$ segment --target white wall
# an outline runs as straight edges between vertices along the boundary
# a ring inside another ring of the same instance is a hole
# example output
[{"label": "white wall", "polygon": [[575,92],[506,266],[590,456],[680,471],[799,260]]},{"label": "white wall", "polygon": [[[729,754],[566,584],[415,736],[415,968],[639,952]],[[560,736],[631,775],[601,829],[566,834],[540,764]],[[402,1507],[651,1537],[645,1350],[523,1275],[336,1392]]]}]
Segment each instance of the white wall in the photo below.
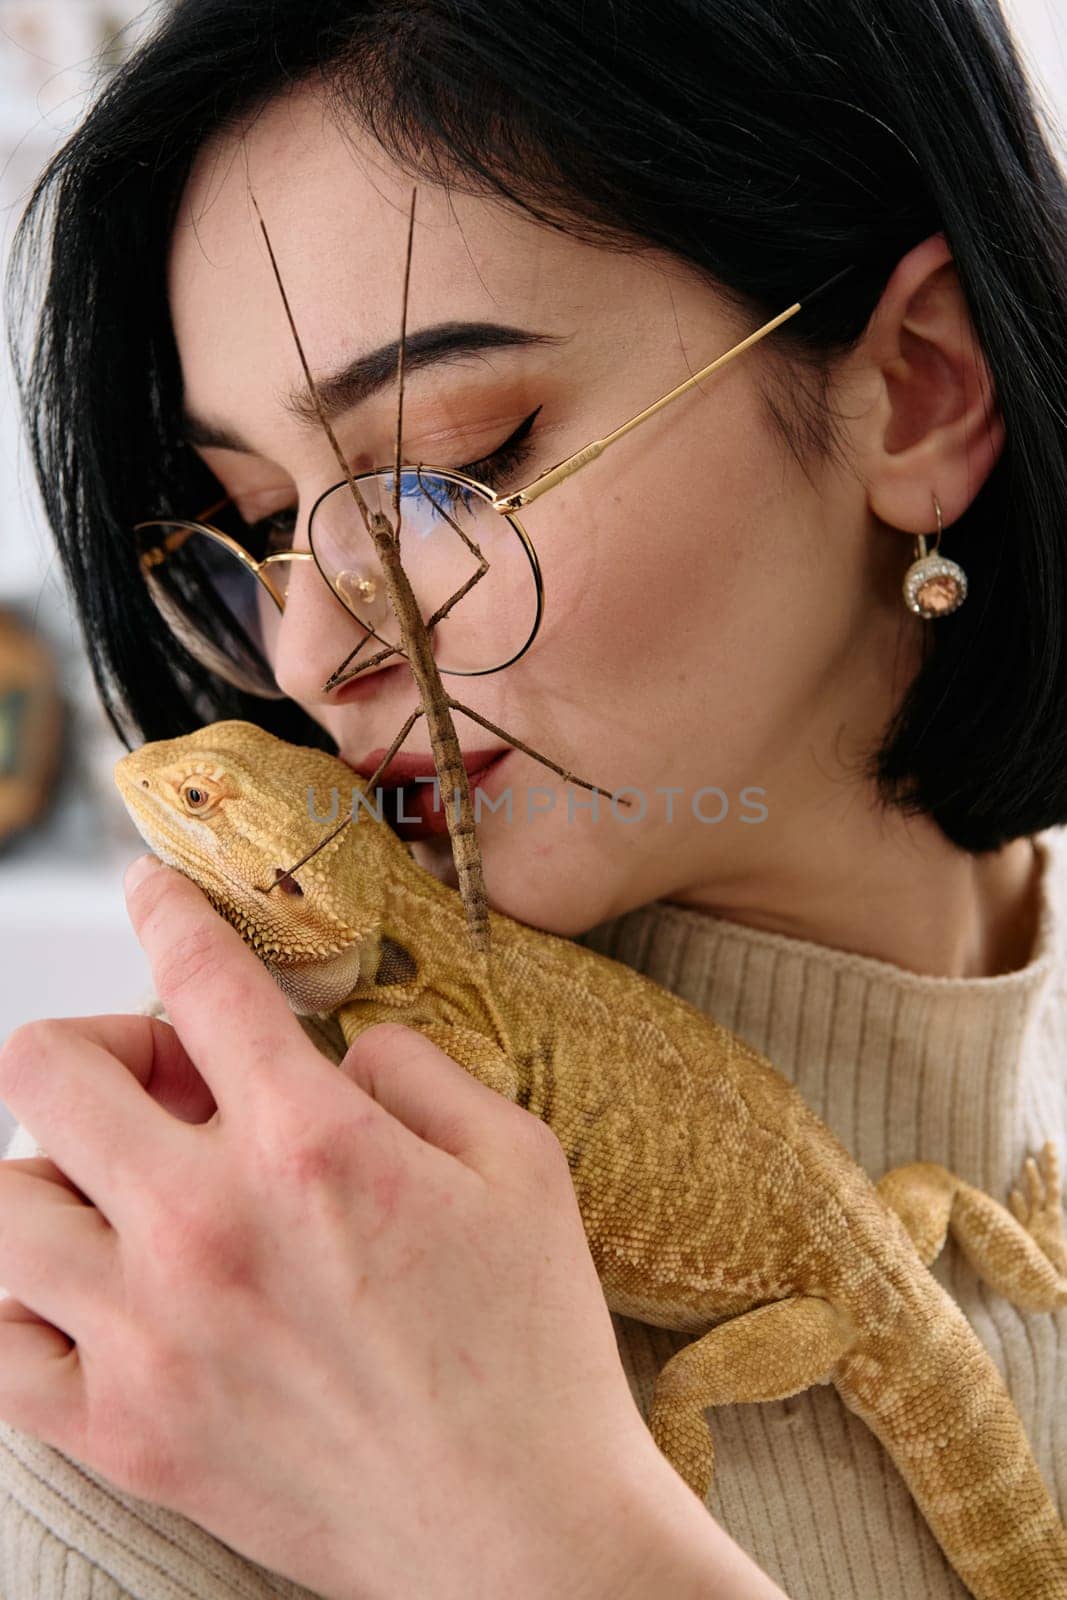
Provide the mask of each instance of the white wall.
[{"label": "white wall", "polygon": [[1050,135],[1067,160],[1067,0],[1002,0],[1003,9],[1015,35]]}]

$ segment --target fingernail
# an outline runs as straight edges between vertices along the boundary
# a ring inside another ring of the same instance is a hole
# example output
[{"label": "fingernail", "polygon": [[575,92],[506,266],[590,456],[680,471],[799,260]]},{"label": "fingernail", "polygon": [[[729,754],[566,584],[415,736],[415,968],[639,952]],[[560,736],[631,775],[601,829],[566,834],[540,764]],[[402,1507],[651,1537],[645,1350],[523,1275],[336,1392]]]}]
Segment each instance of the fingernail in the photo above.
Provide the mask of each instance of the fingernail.
[{"label": "fingernail", "polygon": [[150,853],[146,853],[133,861],[127,868],[124,875],[124,892],[128,897],[134,890],[149,874],[158,869],[160,864],[157,857]]}]

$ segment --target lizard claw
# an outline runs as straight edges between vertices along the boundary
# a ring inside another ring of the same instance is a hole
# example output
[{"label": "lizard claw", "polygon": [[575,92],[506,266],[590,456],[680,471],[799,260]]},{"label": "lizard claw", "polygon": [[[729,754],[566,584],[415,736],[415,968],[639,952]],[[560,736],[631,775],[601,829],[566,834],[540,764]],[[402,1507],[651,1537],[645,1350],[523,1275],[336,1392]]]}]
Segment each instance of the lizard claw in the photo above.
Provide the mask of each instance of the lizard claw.
[{"label": "lizard claw", "polygon": [[1014,1215],[1061,1274],[1067,1275],[1067,1244],[1062,1211],[1062,1194],[1058,1159],[1055,1147],[1051,1141],[1046,1141],[1036,1161],[1032,1156],[1025,1159],[1020,1182],[1025,1182],[1026,1192],[1025,1199],[1019,1187],[1013,1187],[1009,1196],[1009,1205]]}]

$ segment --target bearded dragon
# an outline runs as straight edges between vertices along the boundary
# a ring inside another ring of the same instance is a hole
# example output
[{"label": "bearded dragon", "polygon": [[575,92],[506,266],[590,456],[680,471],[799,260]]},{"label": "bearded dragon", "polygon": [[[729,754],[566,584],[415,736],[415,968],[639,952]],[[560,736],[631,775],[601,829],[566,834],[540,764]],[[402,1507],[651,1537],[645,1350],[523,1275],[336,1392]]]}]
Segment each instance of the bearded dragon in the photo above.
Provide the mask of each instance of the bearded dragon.
[{"label": "bearded dragon", "polygon": [[[397,1020],[421,1032],[481,1081],[547,1123],[566,1154],[583,1223],[609,1310],[696,1337],[668,1361],[658,1378],[647,1423],[660,1450],[704,1500],[715,1460],[705,1407],[786,1398],[815,1383],[829,1383],[884,1444],[951,1565],[977,1600],[1067,1600],[1067,1538],[1000,1374],[960,1309],[927,1270],[951,1231],[982,1280],[1022,1308],[1040,1312],[1067,1305],[1067,1256],[1056,1155],[1051,1144],[1025,1166],[1027,1198],[1012,1190],[1011,1212],[935,1163],[909,1163],[872,1182],[789,1082],[738,1037],[648,978],[605,956],[492,911],[489,956],[470,944],[460,895],[419,866],[350,769],[329,753],[290,746],[249,723],[226,721],[128,753],[115,767],[119,792],[144,839],[161,860],[190,877],[265,963],[299,1014],[334,1013],[348,1044],[377,1021]],[[332,789],[351,798],[354,820],[327,836],[318,810]]]}]

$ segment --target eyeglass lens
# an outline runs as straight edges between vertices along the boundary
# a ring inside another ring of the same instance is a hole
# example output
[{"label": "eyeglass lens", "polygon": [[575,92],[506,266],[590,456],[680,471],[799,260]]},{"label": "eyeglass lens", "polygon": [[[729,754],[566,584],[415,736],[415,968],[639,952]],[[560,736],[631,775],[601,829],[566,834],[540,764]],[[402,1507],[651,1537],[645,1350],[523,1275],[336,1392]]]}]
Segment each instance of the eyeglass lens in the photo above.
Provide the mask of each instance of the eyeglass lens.
[{"label": "eyeglass lens", "polygon": [[[537,559],[517,522],[492,510],[490,494],[460,476],[412,468],[400,473],[400,556],[425,624],[433,622],[434,655],[442,672],[477,675],[506,665],[525,649],[538,625],[541,601]],[[261,576],[224,542],[184,525],[154,523],[141,533],[149,592],[172,633],[204,665],[241,689],[268,697],[281,696],[273,668],[283,616],[266,585],[285,603],[294,585],[295,562],[270,561]],[[356,661],[367,659],[383,645],[402,645],[378,556],[347,481],[328,489],[314,505],[309,522],[309,543],[320,573],[353,620],[353,647],[367,639]],[[228,535],[258,563],[289,544],[288,536],[248,528],[231,505],[210,517],[211,526]],[[394,474],[382,471],[355,479],[368,508],[394,520]],[[301,564],[300,602],[320,599],[310,584],[311,564]]]}]

